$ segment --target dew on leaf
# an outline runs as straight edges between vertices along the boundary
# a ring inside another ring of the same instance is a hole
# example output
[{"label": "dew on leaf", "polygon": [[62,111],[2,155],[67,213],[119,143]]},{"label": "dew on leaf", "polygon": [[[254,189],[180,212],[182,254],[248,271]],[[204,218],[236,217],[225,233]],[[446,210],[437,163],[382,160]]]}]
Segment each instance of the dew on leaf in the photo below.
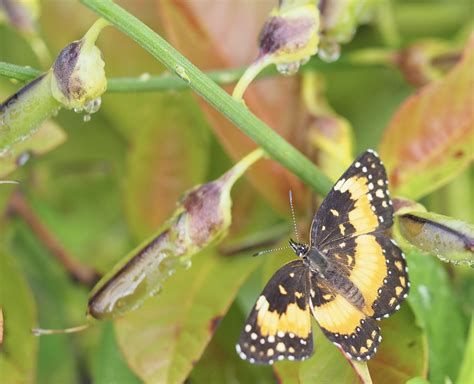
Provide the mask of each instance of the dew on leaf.
[{"label": "dew on leaf", "polygon": [[191,82],[191,81],[188,76],[184,68],[180,65],[176,65],[175,67],[175,71],[177,75],[187,83],[190,84]]}]

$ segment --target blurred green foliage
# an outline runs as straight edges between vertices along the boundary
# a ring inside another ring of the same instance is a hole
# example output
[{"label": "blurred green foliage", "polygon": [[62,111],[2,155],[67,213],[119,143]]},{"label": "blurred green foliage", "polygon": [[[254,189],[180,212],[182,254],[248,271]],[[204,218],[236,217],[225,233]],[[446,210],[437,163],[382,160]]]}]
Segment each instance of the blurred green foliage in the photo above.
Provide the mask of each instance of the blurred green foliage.
[{"label": "blurred green foliage", "polygon": [[[0,303],[4,317],[4,342],[0,348],[0,381],[7,383],[96,383],[183,382],[187,376],[190,383],[270,383],[279,380],[301,383],[358,383],[356,374],[340,354],[315,328],[315,357],[303,363],[278,363],[274,368],[253,366],[241,361],[233,349],[246,315],[271,273],[287,260],[288,254],[274,253],[259,260],[249,257],[254,249],[224,256],[218,252],[230,244],[268,243],[268,228],[289,224],[286,199],[289,187],[294,191],[299,220],[306,228],[315,206],[308,189],[276,163],[265,160],[233,189],[233,226],[221,248],[210,249],[197,256],[189,270],[180,272],[169,281],[162,294],[149,300],[143,308],[113,322],[100,323],[78,335],[31,336],[30,327],[64,328],[84,323],[89,288],[69,274],[38,230],[28,225],[28,220],[11,207],[11,197],[19,192],[33,214],[74,260],[103,274],[168,218],[181,194],[191,186],[217,178],[254,145],[234,127],[189,91],[172,91],[155,93],[104,93],[101,110],[88,122],[72,111],[61,111],[53,121],[68,136],[53,150],[39,151],[7,178],[20,181],[20,186],[0,184]],[[412,289],[408,301],[397,314],[381,323],[384,339],[378,354],[368,367],[374,383],[444,383],[448,380],[461,384],[472,382],[474,276],[471,268],[448,265],[407,245]],[[202,69],[218,69],[247,66],[257,55],[256,37],[274,1],[221,3],[211,8],[207,2],[191,1],[180,7],[170,0],[124,1],[119,3],[162,35]],[[326,83],[325,100],[352,125],[356,153],[371,147],[376,149],[399,106],[418,90],[406,81],[397,65],[320,63],[316,57],[307,66],[315,65]],[[472,1],[383,1],[392,5],[389,14],[357,29],[354,39],[342,47],[342,56],[367,48],[400,49],[423,38],[440,38],[453,45],[465,44],[473,21]],[[300,76],[290,78],[274,77],[255,82],[245,95],[248,107],[306,154],[313,157],[313,149],[306,147],[308,114],[299,89]],[[70,42],[81,37],[97,17],[77,2],[44,0],[36,27],[53,57]],[[98,39],[108,77],[160,74],[164,69],[139,46],[113,28],[108,28]],[[473,171],[472,166],[448,171],[455,179],[421,199],[427,210],[470,222],[474,222]],[[38,58],[24,36],[10,25],[2,24],[0,28],[0,61],[46,69],[49,64]],[[4,100],[21,85],[0,77],[0,97]],[[431,137],[419,136],[420,143],[426,143]],[[443,107],[449,112],[449,96]],[[279,236],[269,242],[286,241]],[[380,374],[390,369],[390,377]]]}]

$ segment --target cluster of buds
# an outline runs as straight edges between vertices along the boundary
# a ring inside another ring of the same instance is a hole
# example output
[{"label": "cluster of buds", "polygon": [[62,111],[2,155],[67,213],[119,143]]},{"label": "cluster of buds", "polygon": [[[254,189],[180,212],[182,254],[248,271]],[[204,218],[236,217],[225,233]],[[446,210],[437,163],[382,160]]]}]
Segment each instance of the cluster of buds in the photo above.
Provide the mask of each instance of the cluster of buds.
[{"label": "cluster of buds", "polygon": [[423,40],[412,44],[396,55],[395,62],[408,82],[416,86],[422,86],[443,77],[460,59],[462,55],[462,47],[453,46],[453,44],[444,41],[434,40]]},{"label": "cluster of buds", "polygon": [[121,261],[106,275],[100,280],[91,292],[88,307],[88,314],[97,319],[110,319],[137,308],[149,297],[155,295],[160,291],[165,280],[174,273],[179,265],[191,266],[191,257],[207,247],[219,241],[226,235],[231,222],[231,208],[232,202],[230,194],[232,187],[239,177],[256,161],[261,158],[264,153],[259,149],[248,155],[227,172],[214,181],[198,186],[185,193],[173,215],[153,236],[142,243]]}]

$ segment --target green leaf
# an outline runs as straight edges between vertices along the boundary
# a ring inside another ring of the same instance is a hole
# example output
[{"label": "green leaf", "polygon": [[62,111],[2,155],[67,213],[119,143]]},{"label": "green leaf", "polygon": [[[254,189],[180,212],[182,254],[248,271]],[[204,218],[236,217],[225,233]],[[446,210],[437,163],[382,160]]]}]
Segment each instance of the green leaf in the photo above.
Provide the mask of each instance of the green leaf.
[{"label": "green leaf", "polygon": [[419,377],[414,377],[416,378],[412,378],[405,383],[407,384],[430,384],[429,381],[423,378]]},{"label": "green leaf", "polygon": [[474,359],[474,316],[471,315],[471,321],[469,335],[461,367],[459,375],[457,380],[457,384],[470,383],[474,382],[474,367],[473,363]]},{"label": "green leaf", "polygon": [[[38,322],[34,327],[55,328],[60,329],[85,322],[84,311],[86,304],[86,290],[71,281],[69,276],[62,266],[49,254],[27,228],[18,223],[16,233],[12,240],[12,250],[20,261],[21,265],[27,276],[33,292],[38,309]],[[38,356],[32,359],[38,363],[37,383],[43,384],[56,383],[73,383],[79,380],[79,370],[78,361],[74,353],[75,347],[74,336],[62,335],[40,336]],[[84,333],[77,337],[86,338],[88,334]]]},{"label": "green leaf", "polygon": [[383,338],[378,351],[372,360],[368,361],[368,367],[374,383],[404,384],[406,381],[415,376],[426,377],[428,366],[428,348],[425,334],[420,326],[416,324],[414,313],[407,304],[403,304],[399,311],[387,319],[380,322]]},{"label": "green leaf", "polygon": [[474,35],[467,46],[462,59],[444,79],[431,83],[409,98],[405,102],[394,116],[382,139],[380,153],[386,165],[393,190],[398,195],[417,199],[433,191],[451,180],[471,163],[474,155],[472,143],[474,139],[474,115],[471,110],[474,103],[474,94],[472,90],[472,69],[474,65]]},{"label": "green leaf", "polygon": [[412,244],[422,250],[431,254],[435,255],[443,261],[456,264],[463,263],[474,267],[474,226],[456,219],[430,212],[412,212],[400,216],[397,221],[400,232],[403,237]]},{"label": "green leaf", "polygon": [[347,360],[339,350],[326,338],[317,324],[313,320],[313,328],[315,351],[313,356],[309,359],[300,363],[287,361],[281,362],[274,364],[274,370],[279,382],[284,383],[299,383],[303,384],[316,383],[325,383],[356,384],[360,383],[358,375]]},{"label": "green leaf", "polygon": [[235,345],[238,339],[240,331],[245,321],[245,317],[235,301],[219,326],[215,334],[201,358],[193,369],[189,378],[190,382],[197,383],[219,384],[226,383],[274,383],[274,379],[271,367],[260,365],[253,365],[248,362],[241,359],[236,352]]},{"label": "green leaf", "polygon": [[408,300],[415,314],[417,322],[425,331],[428,337],[429,359],[429,379],[433,384],[444,383],[446,378],[455,381],[458,373],[464,348],[466,332],[461,311],[449,281],[448,276],[441,262],[432,257],[424,255],[414,248],[404,246],[409,268],[409,275],[411,283],[411,289]]},{"label": "green leaf", "polygon": [[153,110],[152,123],[146,124],[132,136],[133,142],[132,147],[128,155],[128,165],[127,182],[125,186],[126,208],[131,229],[136,236],[141,238],[148,235],[166,220],[174,210],[180,195],[185,191],[195,185],[202,183],[205,179],[208,163],[208,129],[196,102],[189,93],[181,93],[175,94],[165,93],[156,98]]},{"label": "green leaf", "polygon": [[105,322],[97,326],[102,328],[102,332],[95,353],[95,357],[93,363],[93,370],[92,372],[94,384],[107,384],[111,383],[124,384],[137,384],[141,382],[134,374],[126,364],[121,354],[115,338],[113,323],[109,322]]},{"label": "green leaf", "polygon": [[36,325],[36,308],[32,293],[14,258],[3,249],[4,244],[0,244],[0,287],[0,308],[3,313],[3,326],[4,338],[0,351],[0,383],[36,383],[36,356],[38,348],[38,338],[32,335],[31,329]]},{"label": "green leaf", "polygon": [[7,151],[2,155],[0,155],[0,177],[4,177],[12,173],[15,169],[24,164],[33,156],[39,156],[52,150],[61,144],[66,140],[66,135],[62,128],[57,124],[50,120],[46,120],[42,125],[23,141],[19,141],[12,143]]},{"label": "green leaf", "polygon": [[192,269],[181,271],[169,280],[163,292],[155,298],[147,301],[141,309],[115,320],[117,336],[125,358],[136,374],[146,382],[181,383],[186,379],[194,364],[200,357],[213,334],[217,325],[225,314],[245,279],[259,264],[258,260],[246,257],[225,258],[210,250],[194,257]]}]

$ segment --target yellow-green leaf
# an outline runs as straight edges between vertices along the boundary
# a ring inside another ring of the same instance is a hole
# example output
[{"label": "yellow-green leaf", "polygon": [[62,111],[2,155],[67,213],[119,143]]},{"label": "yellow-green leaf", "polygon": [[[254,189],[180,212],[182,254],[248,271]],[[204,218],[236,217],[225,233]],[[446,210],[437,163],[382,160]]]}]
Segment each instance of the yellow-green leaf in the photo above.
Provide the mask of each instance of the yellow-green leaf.
[{"label": "yellow-green leaf", "polygon": [[169,280],[166,289],[154,299],[148,300],[142,308],[122,318],[115,320],[118,341],[126,360],[135,373],[147,383],[182,383],[189,374],[195,362],[199,359],[220,321],[227,311],[241,285],[249,274],[259,265],[258,260],[246,257],[238,257],[226,258],[218,255],[213,249],[194,258],[192,267],[185,271],[181,270]]}]

